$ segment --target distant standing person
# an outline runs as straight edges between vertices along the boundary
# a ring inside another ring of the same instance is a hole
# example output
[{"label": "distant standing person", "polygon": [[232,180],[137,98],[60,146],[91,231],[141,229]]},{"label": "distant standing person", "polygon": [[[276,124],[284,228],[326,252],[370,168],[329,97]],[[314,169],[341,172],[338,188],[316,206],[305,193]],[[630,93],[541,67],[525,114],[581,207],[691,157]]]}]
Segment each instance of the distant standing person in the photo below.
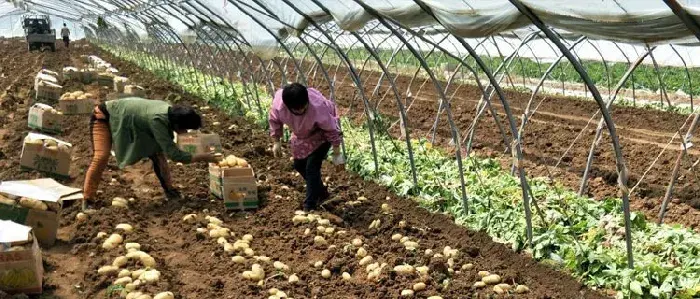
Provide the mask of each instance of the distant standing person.
[{"label": "distant standing person", "polygon": [[61,30],[61,34],[65,47],[67,48],[69,47],[70,39],[70,30],[68,29],[66,24],[64,22],[63,27]]}]

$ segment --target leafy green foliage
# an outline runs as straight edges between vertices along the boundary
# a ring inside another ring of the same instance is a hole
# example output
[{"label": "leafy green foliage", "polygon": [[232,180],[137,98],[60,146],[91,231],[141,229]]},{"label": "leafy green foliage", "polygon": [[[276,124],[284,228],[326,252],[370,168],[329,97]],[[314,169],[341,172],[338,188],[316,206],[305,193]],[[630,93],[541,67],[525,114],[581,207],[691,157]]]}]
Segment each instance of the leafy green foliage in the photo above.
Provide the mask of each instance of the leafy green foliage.
[{"label": "leafy green foliage", "polygon": [[348,168],[368,178],[389,187],[398,194],[413,196],[425,207],[436,212],[446,212],[455,216],[456,222],[473,229],[486,231],[497,241],[511,244],[515,250],[527,250],[535,258],[558,266],[567,270],[590,286],[619,290],[618,297],[633,298],[669,298],[683,294],[696,294],[700,288],[700,236],[681,226],[658,225],[646,221],[642,215],[633,213],[633,236],[635,269],[627,269],[623,219],[620,199],[597,201],[581,197],[543,178],[530,179],[532,191],[545,217],[544,222],[537,217],[533,217],[534,227],[533,247],[527,247],[521,189],[518,180],[502,169],[497,161],[473,156],[466,160],[464,173],[471,212],[464,214],[459,191],[459,174],[456,161],[445,156],[424,140],[417,141],[414,147],[419,186],[412,186],[409,163],[404,143],[392,143],[387,136],[379,136],[376,140],[378,147],[391,150],[381,152],[379,173],[375,173],[366,131],[344,123]]}]

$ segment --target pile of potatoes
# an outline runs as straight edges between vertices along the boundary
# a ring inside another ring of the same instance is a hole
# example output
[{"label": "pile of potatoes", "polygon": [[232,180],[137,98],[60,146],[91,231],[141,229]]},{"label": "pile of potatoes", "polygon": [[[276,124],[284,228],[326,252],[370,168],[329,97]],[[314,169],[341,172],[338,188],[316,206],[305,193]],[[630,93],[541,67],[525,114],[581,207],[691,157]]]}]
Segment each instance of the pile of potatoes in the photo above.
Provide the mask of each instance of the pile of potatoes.
[{"label": "pile of potatoes", "polygon": [[30,209],[45,211],[56,211],[60,210],[60,204],[58,203],[46,202],[34,199],[23,197],[17,199],[13,199],[4,195],[0,194],[0,204],[3,204],[13,206],[18,206]]},{"label": "pile of potatoes", "polygon": [[51,114],[60,115],[64,114],[60,111],[59,111],[48,105],[42,104],[38,104],[36,105],[35,105],[31,108],[43,110],[42,111],[50,113]]},{"label": "pile of potatoes", "polygon": [[[106,276],[117,276],[111,285],[121,286],[121,297],[135,299],[174,299],[174,294],[171,292],[161,292],[153,296],[138,289],[150,284],[155,284],[160,280],[161,272],[156,269],[156,260],[146,252],[142,251],[141,244],[137,243],[125,243],[124,247],[127,253],[125,255],[116,257],[111,264],[101,266],[97,271],[98,274]],[[124,237],[116,232],[107,237],[107,232],[99,232],[97,238],[107,238],[103,241],[102,249],[109,251],[118,248],[124,241]],[[124,223],[116,225],[115,230],[125,234],[129,234],[133,233],[133,228],[130,224]],[[129,265],[135,265],[135,268],[129,269]],[[135,261],[130,264],[130,260]]]},{"label": "pile of potatoes", "polygon": [[224,168],[245,168],[249,167],[249,165],[247,161],[234,155],[230,155],[226,157],[227,158],[221,160],[218,164],[219,167]]},{"label": "pile of potatoes", "polygon": [[66,153],[70,153],[71,149],[71,147],[66,144],[57,142],[56,140],[50,139],[33,139],[28,137],[30,136],[27,136],[24,141],[25,144],[32,144],[45,146],[44,147],[48,150],[65,152]]},{"label": "pile of potatoes", "polygon": [[94,95],[90,93],[86,93],[82,91],[77,91],[73,92],[65,93],[61,96],[60,100],[84,100],[93,99]]}]

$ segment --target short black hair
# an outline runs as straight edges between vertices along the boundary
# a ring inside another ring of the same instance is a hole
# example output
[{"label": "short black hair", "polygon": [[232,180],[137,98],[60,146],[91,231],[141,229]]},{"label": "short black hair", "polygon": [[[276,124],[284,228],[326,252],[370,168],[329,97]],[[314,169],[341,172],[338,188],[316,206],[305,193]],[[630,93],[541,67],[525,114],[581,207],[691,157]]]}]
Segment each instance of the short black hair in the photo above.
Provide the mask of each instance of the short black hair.
[{"label": "short black hair", "polygon": [[309,103],[307,87],[301,84],[297,83],[293,83],[284,87],[282,94],[282,98],[283,102],[287,108],[292,109],[300,109],[306,106]]},{"label": "short black hair", "polygon": [[174,130],[199,130],[202,126],[202,120],[200,115],[191,107],[180,105],[172,105],[168,111],[168,117]]},{"label": "short black hair", "polygon": [[63,23],[63,26],[67,26],[66,23]]}]

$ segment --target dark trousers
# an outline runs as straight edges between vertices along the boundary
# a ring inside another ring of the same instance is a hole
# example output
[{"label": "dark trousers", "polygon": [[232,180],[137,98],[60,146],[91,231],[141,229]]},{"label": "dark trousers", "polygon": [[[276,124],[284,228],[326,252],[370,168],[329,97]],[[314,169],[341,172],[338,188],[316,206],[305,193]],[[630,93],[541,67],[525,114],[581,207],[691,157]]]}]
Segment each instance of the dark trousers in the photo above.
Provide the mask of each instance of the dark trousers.
[{"label": "dark trousers", "polygon": [[70,40],[69,37],[63,37],[63,40],[65,47],[69,47]]},{"label": "dark trousers", "polygon": [[305,207],[315,208],[320,200],[325,200],[328,196],[327,190],[323,183],[321,172],[322,163],[326,158],[331,147],[330,143],[326,142],[304,159],[294,159],[294,167],[306,181],[306,197],[304,203]]}]

